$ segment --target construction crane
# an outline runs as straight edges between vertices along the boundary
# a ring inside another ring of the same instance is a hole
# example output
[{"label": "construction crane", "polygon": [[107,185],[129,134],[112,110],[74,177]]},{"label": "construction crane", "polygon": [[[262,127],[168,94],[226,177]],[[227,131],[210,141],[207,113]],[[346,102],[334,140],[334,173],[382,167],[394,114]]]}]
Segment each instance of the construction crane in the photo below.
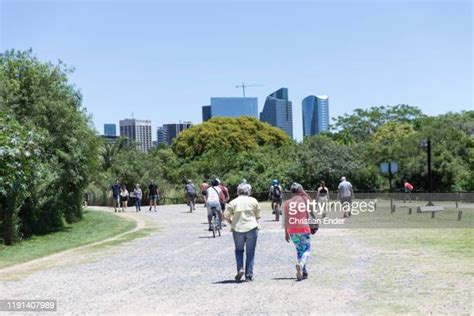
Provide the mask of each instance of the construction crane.
[{"label": "construction crane", "polygon": [[237,85],[234,87],[238,88],[242,88],[243,96],[244,98],[245,96],[245,89],[249,87],[260,87],[264,85],[258,84],[254,84],[246,85],[243,81],[241,85]]}]

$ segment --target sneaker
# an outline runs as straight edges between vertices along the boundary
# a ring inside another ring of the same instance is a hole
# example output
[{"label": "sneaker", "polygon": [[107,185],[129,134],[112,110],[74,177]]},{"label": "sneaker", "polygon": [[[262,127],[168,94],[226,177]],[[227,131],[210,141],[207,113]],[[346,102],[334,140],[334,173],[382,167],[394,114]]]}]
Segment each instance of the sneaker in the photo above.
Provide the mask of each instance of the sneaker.
[{"label": "sneaker", "polygon": [[296,266],[296,277],[298,281],[301,281],[303,277],[302,275],[301,268],[301,267],[298,263]]},{"label": "sneaker", "polygon": [[213,231],[212,227],[210,226],[209,225],[208,231]]},{"label": "sneaker", "polygon": [[308,279],[308,273],[306,269],[306,267],[303,268],[302,278],[304,279]]},{"label": "sneaker", "polygon": [[242,269],[240,269],[237,274],[236,273],[235,279],[237,282],[241,282],[240,281],[244,274],[244,270]]},{"label": "sneaker", "polygon": [[247,282],[252,282],[253,280],[253,276],[249,276],[251,275],[247,276],[246,275],[245,280]]}]

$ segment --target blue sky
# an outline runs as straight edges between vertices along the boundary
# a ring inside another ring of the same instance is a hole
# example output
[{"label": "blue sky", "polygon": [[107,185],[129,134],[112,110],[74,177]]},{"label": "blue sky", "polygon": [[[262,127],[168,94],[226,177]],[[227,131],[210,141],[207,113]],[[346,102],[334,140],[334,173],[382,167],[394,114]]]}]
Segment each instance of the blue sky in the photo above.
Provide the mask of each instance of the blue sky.
[{"label": "blue sky", "polygon": [[0,0],[1,50],[32,48],[40,59],[55,61],[59,59],[77,68],[71,79],[83,93],[85,106],[92,115],[96,128],[102,133],[103,123],[115,123],[133,113],[136,118],[152,119],[154,132],[158,125],[187,120],[197,123],[201,122],[201,106],[209,103],[212,96],[241,96],[241,90],[235,88],[241,81],[265,85],[247,89],[247,96],[258,97],[261,112],[266,95],[282,87],[288,87],[294,110],[294,135],[298,140],[302,138],[301,100],[309,94],[330,95],[330,117],[351,112],[354,108],[405,103],[418,106],[427,114],[473,109],[473,6],[471,1],[347,1],[288,2],[282,1],[234,2],[96,1],[26,1]]}]

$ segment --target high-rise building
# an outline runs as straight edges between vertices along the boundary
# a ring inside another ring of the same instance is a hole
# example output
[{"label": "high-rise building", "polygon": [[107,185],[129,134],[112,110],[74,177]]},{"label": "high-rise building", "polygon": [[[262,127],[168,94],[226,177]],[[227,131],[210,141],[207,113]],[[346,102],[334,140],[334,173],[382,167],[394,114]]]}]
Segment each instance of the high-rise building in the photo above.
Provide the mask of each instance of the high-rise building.
[{"label": "high-rise building", "polygon": [[186,129],[192,126],[191,122],[179,122],[181,123],[173,124],[164,124],[162,128],[164,129],[164,133],[166,136],[166,144],[171,145],[174,138],[176,138],[179,134],[180,133]]},{"label": "high-rise building", "polygon": [[329,130],[329,105],[328,107],[329,100],[327,95],[317,96],[311,95],[303,99],[302,104],[303,126],[303,137],[319,134],[322,132]]},{"label": "high-rise building", "polygon": [[211,117],[211,105],[205,105],[207,106],[202,106],[202,121],[204,122],[210,119]]},{"label": "high-rise building", "polygon": [[157,145],[164,143],[167,144],[167,133],[166,129],[162,126],[157,128]]},{"label": "high-rise building", "polygon": [[126,137],[130,140],[136,142],[138,148],[142,151],[149,151],[152,147],[152,139],[151,120],[140,120],[132,118],[133,119],[128,119],[120,120],[119,124],[120,126],[120,136]]},{"label": "high-rise building", "polygon": [[266,99],[263,110],[260,114],[260,120],[268,123],[274,126],[278,127],[284,131],[293,139],[293,130],[292,107],[292,102],[288,100],[288,88],[282,88],[269,95]]},{"label": "high-rise building", "polygon": [[249,116],[253,117],[258,118],[258,99],[254,97],[212,97],[211,100],[211,117],[232,117]]},{"label": "high-rise building", "polygon": [[104,135],[109,136],[116,136],[116,124],[104,124]]}]

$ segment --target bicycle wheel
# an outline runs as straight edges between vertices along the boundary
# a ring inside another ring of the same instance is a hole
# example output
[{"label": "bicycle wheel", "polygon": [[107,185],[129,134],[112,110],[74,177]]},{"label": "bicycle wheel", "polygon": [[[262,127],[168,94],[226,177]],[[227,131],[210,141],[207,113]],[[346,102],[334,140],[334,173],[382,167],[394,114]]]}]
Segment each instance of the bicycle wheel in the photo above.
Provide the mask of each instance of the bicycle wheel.
[{"label": "bicycle wheel", "polygon": [[214,221],[212,227],[213,238],[217,237],[216,236],[216,231],[217,229],[216,224]]},{"label": "bicycle wheel", "polygon": [[216,235],[217,226],[216,221],[216,212],[215,208],[212,208],[213,213],[212,226],[212,230],[213,236],[215,239]]},{"label": "bicycle wheel", "polygon": [[275,203],[274,211],[275,213],[275,221],[277,221],[278,223],[280,215],[279,204],[277,203]]}]

